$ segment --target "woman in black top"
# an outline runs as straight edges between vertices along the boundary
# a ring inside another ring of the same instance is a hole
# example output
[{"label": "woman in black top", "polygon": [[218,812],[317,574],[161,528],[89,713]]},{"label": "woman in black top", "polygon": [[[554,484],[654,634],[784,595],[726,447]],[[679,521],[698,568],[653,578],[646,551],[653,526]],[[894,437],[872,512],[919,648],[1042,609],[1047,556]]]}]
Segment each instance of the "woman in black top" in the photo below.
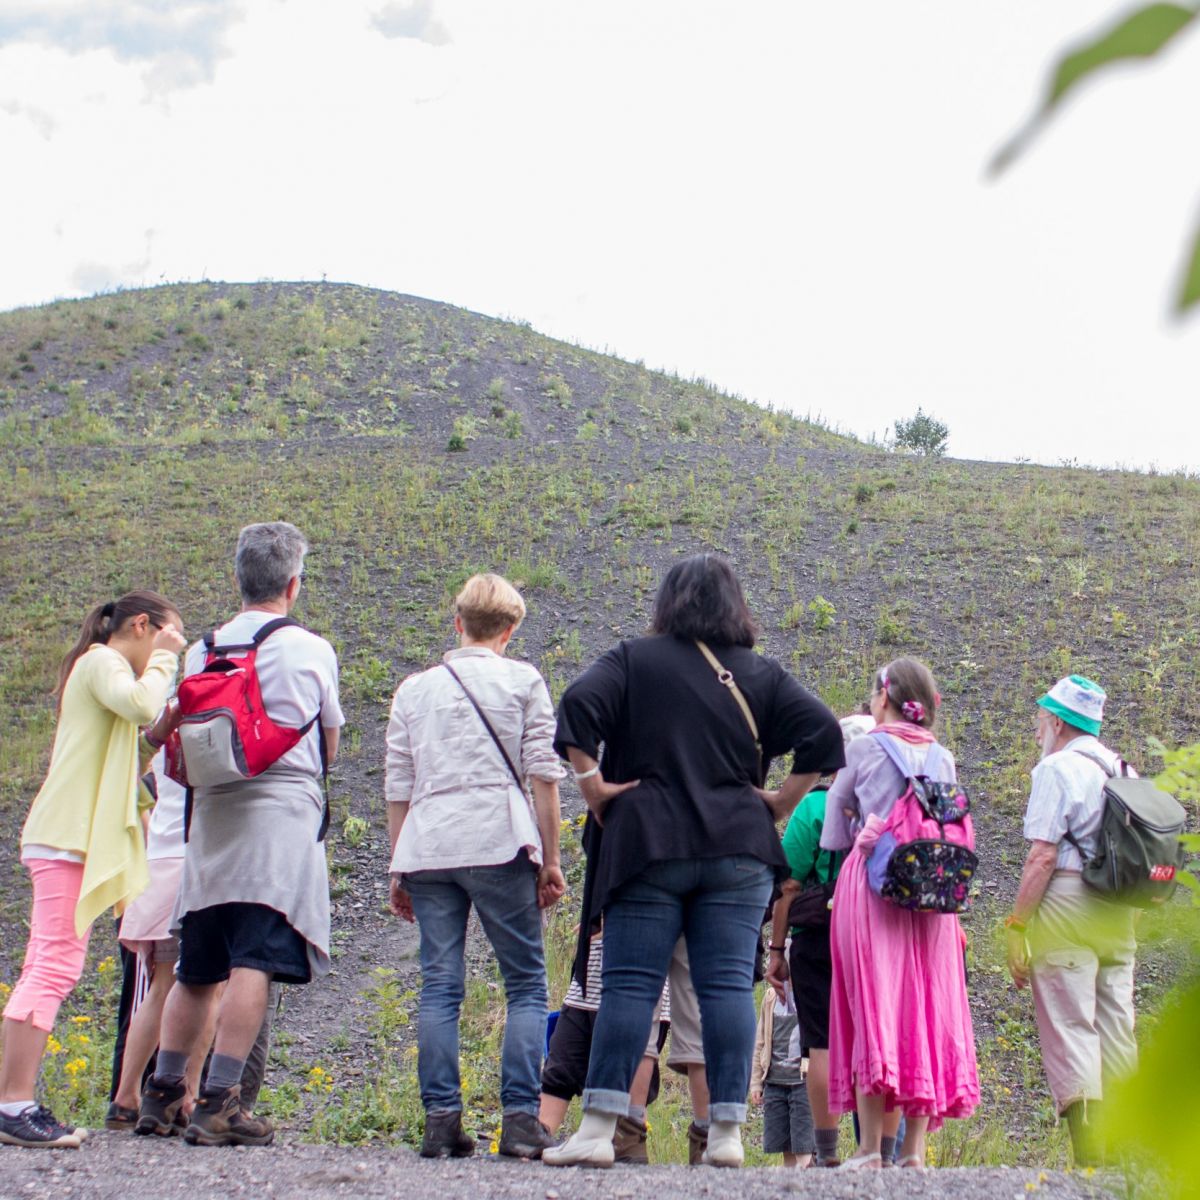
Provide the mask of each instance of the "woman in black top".
[{"label": "woman in black top", "polygon": [[[627,1108],[630,1083],[640,1058],[674,945],[684,934],[701,1011],[704,1048],[711,1100],[707,1162],[735,1167],[743,1161],[739,1126],[744,1120],[756,1018],[752,989],[758,930],[774,881],[786,879],[789,870],[776,829],[820,774],[843,766],[842,737],[835,716],[775,662],[753,652],[755,629],[735,574],[721,557],[704,553],[679,562],[668,572],[657,595],[650,636],[621,643],[594,663],[562,696],[555,747],[570,760],[591,813],[584,836],[589,855],[581,938],[604,915],[603,1003],[596,1023],[580,1130],[563,1146],[543,1153],[550,1165],[612,1163],[612,1130]],[[771,759],[791,751],[793,772],[777,793],[761,790]],[[706,644],[720,665],[708,662],[699,643]],[[737,696],[747,703],[756,733]]]}]

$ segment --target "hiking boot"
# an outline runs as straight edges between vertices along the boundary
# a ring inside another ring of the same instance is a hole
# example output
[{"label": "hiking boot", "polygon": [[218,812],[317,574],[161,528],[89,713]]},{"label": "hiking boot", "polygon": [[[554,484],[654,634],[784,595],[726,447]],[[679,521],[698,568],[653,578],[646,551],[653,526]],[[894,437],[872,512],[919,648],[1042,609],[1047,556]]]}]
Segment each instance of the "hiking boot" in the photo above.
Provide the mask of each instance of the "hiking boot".
[{"label": "hiking boot", "polygon": [[243,1112],[240,1105],[240,1084],[224,1089],[202,1088],[183,1138],[191,1145],[219,1146],[232,1145],[265,1146],[273,1143],[275,1132],[270,1121],[265,1118],[255,1118]]},{"label": "hiking boot", "polygon": [[57,1121],[50,1110],[43,1106],[30,1105],[15,1117],[0,1114],[0,1143],[30,1148],[79,1148],[82,1139],[76,1130]]},{"label": "hiking boot", "polygon": [[556,1145],[556,1140],[535,1115],[523,1112],[514,1112],[503,1115],[502,1130],[498,1149],[500,1155],[528,1159],[540,1159],[543,1150]]},{"label": "hiking boot", "polygon": [[122,1106],[113,1101],[109,1106],[104,1119],[104,1128],[109,1131],[120,1132],[129,1132],[133,1130],[137,1123],[139,1116],[139,1110]]},{"label": "hiking boot", "polygon": [[618,1117],[613,1143],[615,1163],[649,1165],[649,1159],[647,1145],[648,1129],[645,1123],[629,1116]]},{"label": "hiking boot", "polygon": [[165,1137],[176,1135],[180,1132],[179,1113],[187,1097],[186,1083],[181,1080],[177,1083],[161,1081],[153,1075],[147,1082],[143,1090],[137,1119],[133,1129],[134,1133],[142,1136],[155,1135]]},{"label": "hiking boot", "polygon": [[708,1130],[700,1127],[694,1121],[689,1125],[688,1134],[688,1165],[702,1165],[703,1157],[708,1145]]},{"label": "hiking boot", "polygon": [[467,1157],[473,1154],[475,1143],[473,1139],[465,1134],[462,1128],[462,1114],[459,1109],[441,1112],[427,1113],[420,1155],[427,1158],[458,1157]]}]

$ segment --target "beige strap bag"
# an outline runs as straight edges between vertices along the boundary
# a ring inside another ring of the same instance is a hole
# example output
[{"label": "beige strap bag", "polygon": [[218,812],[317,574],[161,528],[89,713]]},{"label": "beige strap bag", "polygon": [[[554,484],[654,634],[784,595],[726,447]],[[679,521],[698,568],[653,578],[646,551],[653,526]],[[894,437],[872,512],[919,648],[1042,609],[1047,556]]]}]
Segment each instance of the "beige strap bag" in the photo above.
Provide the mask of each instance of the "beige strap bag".
[{"label": "beige strap bag", "polygon": [[696,638],[696,645],[716,674],[719,682],[728,689],[741,710],[753,738],[758,757],[758,774],[757,787],[762,785],[762,777],[763,753],[757,724],[744,694],[737,685],[732,672],[724,667],[706,643]]}]

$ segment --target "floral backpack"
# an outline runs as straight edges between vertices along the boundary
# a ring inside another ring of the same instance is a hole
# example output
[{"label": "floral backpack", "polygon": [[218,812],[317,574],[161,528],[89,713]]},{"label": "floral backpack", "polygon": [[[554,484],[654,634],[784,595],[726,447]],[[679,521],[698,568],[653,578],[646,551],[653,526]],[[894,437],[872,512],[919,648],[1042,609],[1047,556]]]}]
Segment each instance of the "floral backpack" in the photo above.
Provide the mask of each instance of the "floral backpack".
[{"label": "floral backpack", "polygon": [[970,887],[978,867],[968,795],[957,783],[938,781],[936,775],[950,772],[947,752],[936,742],[930,744],[922,775],[912,775],[903,757],[888,734],[872,734],[907,781],[905,790],[893,807],[866,864],[871,890],[883,899],[913,912],[964,913],[971,904]]}]

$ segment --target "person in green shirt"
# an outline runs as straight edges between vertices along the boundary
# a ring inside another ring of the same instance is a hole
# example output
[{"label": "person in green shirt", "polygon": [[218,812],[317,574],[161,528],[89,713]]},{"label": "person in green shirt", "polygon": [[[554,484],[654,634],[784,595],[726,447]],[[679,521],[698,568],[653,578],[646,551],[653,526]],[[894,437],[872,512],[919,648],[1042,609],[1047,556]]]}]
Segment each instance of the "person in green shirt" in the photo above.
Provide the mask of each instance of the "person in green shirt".
[{"label": "person in green shirt", "polygon": [[[816,1167],[837,1167],[838,1117],[828,1110],[829,1046],[829,1010],[832,970],[828,908],[822,918],[819,898],[815,903],[812,922],[793,926],[788,915],[793,901],[803,891],[825,885],[830,898],[845,854],[821,849],[820,841],[826,813],[826,796],[834,776],[824,776],[795,809],[786,826],[782,844],[791,872],[791,880],[784,886],[782,898],[776,903],[767,978],[778,991],[790,976],[802,1040],[809,1057],[808,1088],[815,1129]],[[875,726],[871,717],[854,715],[840,721],[846,744]],[[783,950],[783,932],[790,927],[790,950],[786,959]]]}]

